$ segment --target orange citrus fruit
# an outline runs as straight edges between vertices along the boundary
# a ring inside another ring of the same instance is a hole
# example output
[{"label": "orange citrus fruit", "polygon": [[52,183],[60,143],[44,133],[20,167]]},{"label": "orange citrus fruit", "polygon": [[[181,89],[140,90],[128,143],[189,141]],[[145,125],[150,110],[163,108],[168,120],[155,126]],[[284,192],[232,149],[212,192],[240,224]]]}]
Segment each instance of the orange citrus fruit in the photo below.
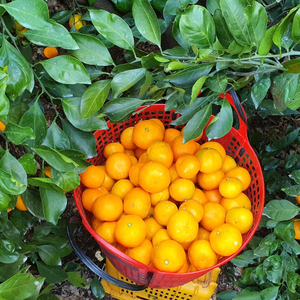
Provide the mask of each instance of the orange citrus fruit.
[{"label": "orange citrus fruit", "polygon": [[162,191],[157,193],[152,193],[150,194],[151,204],[152,206],[156,206],[158,202],[168,200],[170,196],[169,193],[169,189],[167,188]]},{"label": "orange citrus fruit", "polygon": [[150,119],[155,122],[160,126],[163,131],[164,133],[165,131],[165,127],[163,123],[160,119],[154,118]]},{"label": "orange citrus fruit", "polygon": [[143,162],[138,162],[134,164],[133,164],[130,169],[129,172],[129,179],[134,186],[139,186],[139,182],[138,175],[141,168],[145,163]]},{"label": "orange citrus fruit", "polygon": [[145,152],[141,154],[138,160],[138,162],[140,162],[144,163],[149,162],[148,156],[147,152]]},{"label": "orange citrus fruit", "polygon": [[142,244],[146,237],[147,232],[147,228],[145,223],[143,219],[140,217],[136,215],[126,215],[117,221],[117,224],[115,230],[115,237],[117,241],[117,242],[125,247],[136,247]]},{"label": "orange citrus fruit", "polygon": [[226,177],[231,177],[239,179],[242,184],[242,191],[245,191],[249,186],[251,182],[251,178],[250,174],[248,170],[242,167],[239,166],[230,170],[226,173]]},{"label": "orange citrus fruit", "polygon": [[99,220],[94,216],[92,216],[91,222],[91,226],[96,232],[97,227],[104,222]]},{"label": "orange citrus fruit", "polygon": [[138,175],[139,181],[140,186],[145,190],[150,193],[155,193],[160,192],[167,188],[169,185],[171,181],[170,171],[169,170],[166,166],[159,162],[149,162],[144,164],[141,168]]},{"label": "orange citrus fruit", "polygon": [[222,196],[220,193],[218,187],[217,189],[209,190],[210,191],[203,190],[204,194],[206,195],[209,202],[211,202],[220,203],[223,197]]},{"label": "orange citrus fruit", "polygon": [[243,234],[249,231],[253,225],[253,215],[251,211],[245,208],[233,208],[228,211],[227,210],[226,219],[226,223],[230,224],[234,226]]},{"label": "orange citrus fruit", "polygon": [[180,243],[187,243],[192,241],[197,237],[199,225],[195,217],[189,212],[185,210],[179,210],[173,214],[169,219],[167,224],[167,228],[168,234],[170,238]]},{"label": "orange citrus fruit", "polygon": [[210,244],[207,240],[195,240],[190,246],[188,249],[188,258],[191,264],[196,267],[197,270],[202,270],[213,266],[217,263],[218,259],[218,255],[215,253]]},{"label": "orange citrus fruit", "polygon": [[46,47],[43,52],[43,53],[45,57],[51,59],[49,58],[53,58],[57,56],[58,56],[58,52],[57,48],[53,47]]},{"label": "orange citrus fruit", "polygon": [[190,179],[178,178],[170,184],[169,189],[170,195],[174,200],[179,201],[181,202],[192,198],[195,192],[195,185]]},{"label": "orange citrus fruit", "polygon": [[124,147],[121,143],[117,142],[113,142],[108,144],[104,147],[103,154],[106,159],[112,154],[117,153],[119,152],[124,153]]},{"label": "orange citrus fruit", "polygon": [[177,173],[180,177],[190,179],[197,175],[200,169],[200,163],[199,159],[195,156],[194,155],[186,154],[187,155],[183,155],[178,158],[175,165]]},{"label": "orange citrus fruit", "polygon": [[300,204],[300,196],[296,196],[295,198],[298,203]]},{"label": "orange citrus fruit", "polygon": [[153,247],[152,258],[152,262],[155,268],[158,270],[166,272],[177,272],[181,269],[185,262],[186,258],[186,254],[182,246],[177,242],[173,240],[163,240],[157,244]]},{"label": "orange citrus fruit", "polygon": [[168,168],[170,168],[173,163],[173,153],[171,148],[169,144],[165,142],[161,141],[154,141],[149,147],[147,150],[147,157],[149,161],[159,162],[163,164]]},{"label": "orange citrus fruit", "polygon": [[69,27],[72,28],[74,26],[78,31],[82,26],[86,25],[86,21],[81,18],[83,17],[79,14],[75,14],[74,16],[72,15],[69,20]]},{"label": "orange citrus fruit", "polygon": [[92,206],[92,211],[94,216],[98,219],[102,221],[115,221],[119,219],[123,212],[123,203],[120,197],[116,195],[112,194],[105,194],[95,199]]},{"label": "orange citrus fruit", "polygon": [[197,144],[196,142],[192,140],[185,143],[183,143],[183,138],[181,135],[177,137],[171,142],[171,146],[174,156],[174,162],[176,162],[179,157],[183,155],[188,154],[194,155],[196,153],[197,149]]},{"label": "orange citrus fruit", "polygon": [[164,137],[163,141],[170,144],[175,138],[181,134],[180,131],[174,128],[169,128],[165,130]]},{"label": "orange citrus fruit", "polygon": [[156,221],[160,224],[164,226],[166,226],[170,217],[175,213],[178,211],[178,207],[173,202],[166,200],[167,201],[162,201],[158,202],[154,209],[153,215]]},{"label": "orange citrus fruit", "polygon": [[242,191],[242,184],[240,180],[236,178],[231,177],[227,177],[223,179],[222,179],[219,185],[219,190],[221,195],[226,198],[234,198],[238,196]]},{"label": "orange citrus fruit", "polygon": [[141,188],[140,187],[136,187],[132,189],[131,189],[126,195],[124,199],[124,212],[129,215],[132,214],[140,216],[143,220],[148,214],[151,206],[150,194]]},{"label": "orange citrus fruit", "polygon": [[105,176],[104,181],[102,184],[102,188],[103,187],[109,191],[110,192],[112,188],[116,181],[114,179],[107,175],[107,173],[105,171],[105,166],[100,166],[103,171],[105,172]]},{"label": "orange citrus fruit", "polygon": [[210,243],[213,250],[218,254],[224,256],[229,256],[233,254],[239,250],[243,242],[241,233],[237,228],[230,224],[222,224],[214,229],[211,233],[210,236]]},{"label": "orange citrus fruit", "polygon": [[120,197],[122,201],[125,197],[128,192],[134,188],[134,185],[127,179],[121,179],[117,181],[116,182],[112,188],[111,191],[111,193]]},{"label": "orange citrus fruit", "polygon": [[117,222],[115,221],[111,221],[113,222],[103,222],[98,226],[97,227],[95,231],[96,231],[96,233],[109,243],[112,244],[116,243],[115,234],[114,236],[115,229]]},{"label": "orange citrus fruit", "polygon": [[129,175],[129,171],[132,164],[130,157],[124,153],[120,152],[116,153],[114,153],[109,156],[106,161],[105,168],[106,173],[112,178],[118,180],[127,178]]},{"label": "orange citrus fruit", "polygon": [[202,204],[199,202],[195,200],[190,200],[192,199],[185,201],[180,205],[179,210],[185,210],[189,212],[194,216],[198,223],[199,222],[202,220],[204,214],[204,210]]},{"label": "orange citrus fruit", "polygon": [[100,167],[102,166],[98,166],[90,165],[92,166],[88,166],[84,172],[80,174],[81,183],[85,186],[89,188],[99,188],[103,184],[105,177],[105,171]]},{"label": "orange citrus fruit", "polygon": [[149,217],[143,220],[145,221],[147,228],[147,232],[146,239],[147,239],[151,240],[155,233],[159,230],[164,228],[163,226],[156,221],[154,217]]},{"label": "orange citrus fruit", "polygon": [[89,188],[85,189],[82,194],[81,199],[82,197],[82,204],[85,209],[91,212],[92,212],[92,206],[95,199],[103,195],[108,193],[107,189],[101,187],[99,188],[94,188],[96,189]]},{"label": "orange citrus fruit", "polygon": [[296,240],[300,240],[300,222],[299,220],[295,220],[294,223],[295,238]]},{"label": "orange citrus fruit", "polygon": [[226,213],[225,209],[218,203],[209,202],[203,205],[204,210],[204,214],[202,219],[200,223],[202,227],[204,227],[206,230],[211,231],[216,227],[217,227],[225,223],[225,219]]},{"label": "orange citrus fruit", "polygon": [[133,141],[133,133],[134,127],[132,126],[123,130],[120,136],[120,141],[122,145],[123,145],[125,149],[132,150],[137,148],[137,147]]},{"label": "orange citrus fruit", "polygon": [[139,122],[135,125],[133,132],[133,141],[137,146],[138,147],[145,150],[150,146],[152,142],[157,141],[163,141],[164,131],[161,126],[156,122],[152,120],[144,120]]},{"label": "orange citrus fruit", "polygon": [[179,178],[179,176],[176,170],[176,163],[173,163],[171,167],[169,169],[171,177],[171,182],[172,182],[178,178]]},{"label": "orange citrus fruit", "polygon": [[223,159],[223,164],[221,168],[224,173],[225,173],[234,168],[238,165],[237,164],[234,159],[234,158],[230,157],[232,156],[226,155],[224,161]]},{"label": "orange citrus fruit", "polygon": [[144,239],[144,240],[139,246],[127,248],[125,251],[125,255],[126,254],[132,258],[146,265],[149,265],[151,262],[152,252],[153,248],[152,244],[149,239]]},{"label": "orange citrus fruit", "polygon": [[15,207],[19,210],[22,211],[28,211],[28,209],[24,202],[22,195],[18,195],[16,205]]},{"label": "orange citrus fruit", "polygon": [[195,200],[201,203],[202,205],[208,202],[208,198],[204,192],[200,189],[199,188],[195,188],[195,192],[192,198],[191,199]]},{"label": "orange citrus fruit", "polygon": [[210,231],[209,231],[204,228],[200,226],[199,226],[197,238],[195,238],[201,240],[205,240],[209,241]]},{"label": "orange citrus fruit", "polygon": [[200,187],[205,190],[213,190],[218,188],[221,181],[221,180],[225,178],[225,174],[224,173],[221,169],[217,170],[217,171],[209,173],[201,173],[200,171],[197,177],[197,180]]},{"label": "orange citrus fruit", "polygon": [[251,210],[251,202],[247,195],[246,196],[243,192],[236,197],[234,198],[222,198],[221,202],[220,202],[221,204],[226,210],[227,211],[232,208],[237,207],[241,207]]},{"label": "orange citrus fruit", "polygon": [[195,154],[198,159],[199,159],[200,163],[200,171],[203,173],[212,173],[217,171],[221,169],[223,162],[222,155],[216,150],[212,148],[202,148]]},{"label": "orange citrus fruit", "polygon": [[145,149],[137,148],[136,148],[134,152],[135,152],[135,155],[138,160],[140,156],[145,152],[147,151]]},{"label": "orange citrus fruit", "polygon": [[50,178],[51,178],[51,167],[49,166],[45,166],[44,171],[45,175]]},{"label": "orange citrus fruit", "polygon": [[200,149],[209,148],[215,149],[216,150],[221,154],[223,162],[225,159],[226,155],[226,151],[224,147],[219,143],[214,141],[210,141],[203,143],[200,147]]},{"label": "orange citrus fruit", "polygon": [[160,242],[164,240],[170,239],[170,238],[167,232],[167,229],[163,228],[164,229],[160,229],[154,234],[152,238],[152,242],[153,246],[154,246]]}]

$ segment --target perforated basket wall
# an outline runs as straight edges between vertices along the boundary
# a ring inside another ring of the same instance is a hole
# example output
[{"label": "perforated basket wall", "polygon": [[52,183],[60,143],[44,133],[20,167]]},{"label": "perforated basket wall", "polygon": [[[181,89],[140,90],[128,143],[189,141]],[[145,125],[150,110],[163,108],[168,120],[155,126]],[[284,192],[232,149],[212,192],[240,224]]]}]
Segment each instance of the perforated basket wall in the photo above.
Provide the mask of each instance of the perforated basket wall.
[{"label": "perforated basket wall", "polygon": [[[220,139],[216,140],[224,146],[228,155],[232,156],[236,161],[239,166],[242,166],[248,170],[251,176],[252,181],[250,186],[246,192],[252,203],[252,210],[254,217],[253,227],[243,236],[243,243],[238,252],[228,257],[223,257],[215,266],[199,271],[182,274],[161,272],[145,265],[129,257],[108,243],[98,235],[91,227],[91,214],[83,208],[81,200],[81,195],[84,189],[83,186],[78,187],[73,193],[75,201],[85,227],[97,241],[101,249],[119,272],[132,281],[139,284],[145,284],[150,281],[149,287],[156,288],[164,288],[180,286],[197,278],[216,267],[219,267],[227,262],[237,255],[248,243],[254,234],[259,224],[263,210],[264,204],[264,183],[262,171],[258,159],[245,134],[234,128],[232,128],[228,134]],[[163,104],[156,104],[144,109],[143,109],[128,120],[117,124],[108,123],[109,129],[95,132],[95,136],[97,141],[97,156],[89,160],[95,165],[99,165],[104,163],[103,150],[106,144],[116,141],[119,141],[120,133],[126,128],[134,125],[141,120],[156,118],[160,119],[168,129],[172,121],[180,116],[173,111],[165,112]],[[202,142],[208,140],[204,134]]]}]

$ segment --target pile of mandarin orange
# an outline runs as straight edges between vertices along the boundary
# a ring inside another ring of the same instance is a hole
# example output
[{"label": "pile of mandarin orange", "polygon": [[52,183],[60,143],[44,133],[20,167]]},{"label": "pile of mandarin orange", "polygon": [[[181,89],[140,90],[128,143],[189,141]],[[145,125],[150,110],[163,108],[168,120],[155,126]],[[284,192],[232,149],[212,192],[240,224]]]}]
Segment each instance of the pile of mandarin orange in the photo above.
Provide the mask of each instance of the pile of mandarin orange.
[{"label": "pile of mandarin orange", "polygon": [[80,174],[82,184],[86,187],[82,194],[82,203],[84,208],[93,214],[91,225],[98,235],[121,251],[141,263],[165,272],[192,272],[214,266],[220,258],[234,254],[242,246],[242,234],[246,233],[253,226],[253,219],[250,200],[244,192],[250,184],[251,180],[250,174],[245,168],[238,166],[233,158],[227,154],[221,143],[213,141],[200,143],[201,135],[196,139],[183,143],[183,132],[173,128],[166,129],[159,119],[142,120],[121,132],[120,141],[107,144],[104,149],[105,166],[89,166],[84,173]]}]

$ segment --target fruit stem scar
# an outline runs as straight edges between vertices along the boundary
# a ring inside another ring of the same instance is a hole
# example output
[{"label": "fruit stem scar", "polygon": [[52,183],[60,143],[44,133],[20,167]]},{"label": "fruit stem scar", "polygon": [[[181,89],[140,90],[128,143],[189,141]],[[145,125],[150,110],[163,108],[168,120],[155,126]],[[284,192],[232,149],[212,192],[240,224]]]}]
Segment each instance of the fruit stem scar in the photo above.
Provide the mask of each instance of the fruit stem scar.
[{"label": "fruit stem scar", "polygon": [[168,265],[170,263],[168,262],[170,261],[166,260],[164,261],[165,265]]},{"label": "fruit stem scar", "polygon": [[130,223],[128,223],[127,226],[130,227],[133,225]]}]

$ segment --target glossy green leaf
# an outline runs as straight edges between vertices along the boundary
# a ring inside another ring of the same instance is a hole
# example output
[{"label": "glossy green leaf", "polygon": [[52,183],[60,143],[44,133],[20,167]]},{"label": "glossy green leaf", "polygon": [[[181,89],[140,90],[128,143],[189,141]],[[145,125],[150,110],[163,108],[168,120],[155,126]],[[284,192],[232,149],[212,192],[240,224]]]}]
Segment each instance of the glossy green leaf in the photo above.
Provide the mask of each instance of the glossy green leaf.
[{"label": "glossy green leaf", "polygon": [[260,293],[256,291],[252,292],[240,294],[232,299],[233,300],[261,300]]},{"label": "glossy green leaf", "polygon": [[61,150],[60,153],[68,157],[74,161],[77,165],[75,169],[76,173],[79,174],[83,172],[90,164],[90,163],[86,161],[86,158],[84,153],[80,151],[76,150],[75,151],[73,147],[72,150]]},{"label": "glossy green leaf", "polygon": [[253,102],[256,109],[257,109],[265,97],[271,85],[271,80],[269,76],[266,76],[259,80],[260,81],[255,82],[251,88],[251,98]]},{"label": "glossy green leaf", "polygon": [[223,291],[217,294],[217,299],[220,300],[230,300],[234,299],[235,296],[237,296],[237,292],[233,290],[225,290],[227,291]]},{"label": "glossy green leaf", "polygon": [[265,8],[259,3],[255,1],[253,1],[250,6],[249,4],[244,12],[250,36],[250,40],[253,46],[254,45],[259,46],[261,41],[263,38],[267,29],[268,20],[268,16]]},{"label": "glossy green leaf", "polygon": [[231,261],[235,266],[242,267],[242,268],[245,267],[249,266],[249,265],[254,263],[254,260],[256,257],[253,250],[247,250],[245,251],[244,251],[240,254],[233,258]]},{"label": "glossy green leaf", "polygon": [[292,197],[296,197],[300,195],[300,185],[294,185],[289,187],[283,188],[282,187],[282,191],[284,191],[287,195]]},{"label": "glossy green leaf", "polygon": [[51,245],[39,245],[41,246],[37,246],[38,253],[44,263],[49,266],[56,266],[61,265],[61,261],[58,249],[55,247]]},{"label": "glossy green leaf", "polygon": [[294,223],[289,221],[285,221],[287,222],[281,222],[276,225],[274,229],[274,234],[279,238],[283,240],[288,242],[292,242],[295,238]]},{"label": "glossy green leaf", "polygon": [[207,0],[206,5],[207,8],[212,15],[214,15],[215,14],[217,9],[221,9],[220,6],[220,0]]},{"label": "glossy green leaf", "polygon": [[182,36],[182,35],[180,31],[179,25],[180,19],[181,16],[176,16],[176,17],[173,23],[172,30],[172,35],[177,42],[182,48],[187,49],[190,47],[185,41]]},{"label": "glossy green leaf", "polygon": [[62,189],[55,184],[50,178],[46,177],[31,177],[29,178],[28,179],[28,183],[30,186],[42,188],[55,190],[57,192],[63,194],[63,193]]},{"label": "glossy green leaf", "polygon": [[108,116],[111,122],[116,123],[120,122],[127,119],[131,116],[133,112],[143,104],[144,104],[144,101],[139,99],[133,98],[118,98],[108,102],[104,105],[102,109],[102,113]]},{"label": "glossy green leaf", "polygon": [[32,29],[28,31],[24,32],[24,34],[29,41],[37,45],[44,46],[60,47],[66,49],[71,50],[75,50],[79,48],[77,44],[72,37],[67,29],[62,25],[58,23],[51,21],[52,27],[47,30],[44,29],[40,30],[34,30]]},{"label": "glossy green leaf", "polygon": [[65,271],[60,267],[54,266],[48,266],[42,262],[38,261],[36,263],[40,275],[45,278],[45,280],[48,284],[55,283],[60,283],[67,279],[67,275]]},{"label": "glossy green leaf", "polygon": [[3,192],[0,187],[0,211],[6,211],[9,204],[12,196],[8,194]]},{"label": "glossy green leaf", "polygon": [[91,284],[91,290],[94,296],[95,296],[100,299],[102,299],[105,295],[105,291],[102,285],[100,280],[95,276],[92,281]]},{"label": "glossy green leaf", "polygon": [[213,64],[202,64],[200,65],[192,66],[173,74],[166,77],[165,76],[165,81],[167,81],[175,85],[176,86],[184,88],[193,86],[198,79],[203,76],[207,76],[211,70],[213,66]]},{"label": "glossy green leaf", "polygon": [[88,285],[88,283],[84,277],[81,277],[80,273],[76,272],[67,272],[67,280],[74,286],[76,286],[80,288],[83,288]]},{"label": "glossy green leaf", "polygon": [[80,178],[76,171],[62,172],[58,172],[57,170],[53,169],[52,168],[51,177],[51,178],[55,184],[59,186],[63,191],[68,192],[75,190],[80,184]]},{"label": "glossy green leaf", "polygon": [[20,144],[24,143],[25,140],[30,139],[28,140],[32,140],[36,137],[35,136],[31,127],[23,127],[16,124],[10,123],[6,124],[5,133],[7,137],[10,141],[16,145],[20,145]]},{"label": "glossy green leaf", "polygon": [[134,41],[132,32],[130,28],[124,20],[118,16],[114,14],[110,14],[109,12],[102,10],[89,10],[91,20],[97,31],[102,35],[108,40],[118,47],[133,51],[134,49]]},{"label": "glossy green leaf", "polygon": [[41,63],[51,78],[60,83],[67,84],[76,84],[80,83],[85,84],[89,84],[91,83],[89,75],[82,63],[77,59],[73,57],[65,55],[62,55],[46,60],[38,62]]},{"label": "glossy green leaf", "polygon": [[[37,277],[36,280],[35,285],[36,283],[36,289],[34,293],[28,298],[25,300],[37,300],[38,296],[39,298],[40,292],[41,290],[44,285],[45,278],[39,277]],[[53,300],[59,300],[54,298]],[[39,300],[41,300],[40,298]]]},{"label": "glossy green leaf", "polygon": [[42,202],[44,215],[45,216],[45,220],[55,225],[56,225],[60,216],[64,211],[66,209],[67,203],[67,199],[65,195],[57,192],[53,190],[42,188],[40,188],[40,194]]},{"label": "glossy green leaf", "polygon": [[236,42],[242,46],[246,46],[250,45],[250,35],[247,24],[244,12],[248,4],[246,0],[220,0],[220,5],[222,13],[226,21],[229,30]]},{"label": "glossy green leaf", "polygon": [[172,15],[177,15],[178,10],[183,10],[190,4],[195,4],[199,1],[195,0],[168,0],[165,5],[163,12],[164,17],[165,16]]},{"label": "glossy green leaf", "polygon": [[203,131],[208,121],[211,116],[212,110],[212,105],[208,105],[196,112],[195,114],[187,123],[184,130],[183,140],[183,144],[184,143],[190,140],[198,137]]},{"label": "glossy green leaf", "polygon": [[161,33],[160,28],[157,17],[150,3],[146,0],[133,0],[132,12],[136,27],[143,37],[156,45],[161,49]]},{"label": "glossy green leaf", "polygon": [[73,160],[62,154],[57,150],[48,147],[46,146],[42,145],[40,146],[34,147],[31,149],[35,152],[51,166],[52,166],[56,169],[62,172],[65,172],[72,171],[77,165]]},{"label": "glossy green leaf", "polygon": [[106,100],[110,90],[111,84],[111,80],[101,80],[94,83],[90,86],[87,89],[82,96],[80,107],[80,112],[83,119],[91,117],[103,106],[103,104]]},{"label": "glossy green leaf", "polygon": [[141,86],[139,94],[140,96],[145,94],[150,88],[153,83],[153,76],[151,72],[147,71],[146,73],[145,80],[144,84]]},{"label": "glossy green leaf", "polygon": [[57,122],[53,122],[49,128],[48,128],[46,136],[42,144],[51,148],[58,150],[66,149],[70,149],[70,141],[68,137],[64,131],[55,123]]},{"label": "glossy green leaf", "polygon": [[2,46],[0,50],[0,67],[6,67],[7,65],[7,70],[8,78],[6,92],[9,97],[14,100],[20,95],[27,89],[31,92],[33,87],[34,77],[32,69],[29,67],[28,63],[22,54],[15,48],[5,39],[3,39]]},{"label": "glossy green leaf", "polygon": [[228,79],[225,73],[221,71],[216,73],[212,76],[207,78],[205,85],[213,91],[218,94],[223,94],[225,91],[228,84]]},{"label": "glossy green leaf", "polygon": [[296,74],[300,73],[300,59],[298,58],[294,59],[293,59],[283,62],[283,66],[287,69],[289,73],[293,73]]},{"label": "glossy green leaf", "polygon": [[38,190],[37,190],[33,188],[27,188],[25,192],[22,195],[24,202],[28,209],[30,213],[34,216],[39,219],[44,219],[44,214],[41,199]]},{"label": "glossy green leaf", "polygon": [[206,76],[203,76],[199,78],[195,83],[192,88],[191,100],[190,105],[192,105],[202,88],[207,78]]},{"label": "glossy green leaf", "polygon": [[2,247],[2,245],[1,244],[0,253],[0,262],[2,263],[9,264],[14,262],[18,260],[19,256],[18,252],[16,252],[10,251]]},{"label": "glossy green leaf", "polygon": [[290,202],[290,201],[281,199],[283,200],[273,200],[267,203],[267,204],[264,209],[263,214],[267,216],[272,219],[274,219],[278,221],[282,221],[289,220],[296,216],[299,212],[300,208]]},{"label": "glossy green leaf", "polygon": [[196,46],[199,48],[207,48],[212,47],[213,43],[215,39],[216,32],[215,31],[215,25],[212,17],[208,11],[203,6],[197,5],[193,5],[186,9],[181,16],[179,24],[180,31],[184,40],[191,46]]},{"label": "glossy green leaf", "polygon": [[7,116],[9,112],[10,106],[9,100],[8,99],[5,94],[8,80],[8,76],[7,73],[1,70],[0,71],[0,118],[3,118]]},{"label": "glossy green leaf", "polygon": [[63,129],[69,138],[71,144],[71,148],[77,150],[78,150],[85,154],[86,159],[91,158],[97,155],[96,150],[96,140],[92,132],[84,132],[78,129],[66,120],[62,119]]},{"label": "glossy green leaf", "polygon": [[4,7],[6,11],[16,19],[22,26],[26,28],[40,30],[44,30],[48,29],[52,27],[51,23],[49,23],[49,16],[47,4],[42,0],[17,0],[12,2],[4,4],[0,4],[0,6]]},{"label": "glossy green leaf", "polygon": [[103,119],[105,118],[98,118],[94,115],[91,117],[87,119],[82,119],[81,116],[80,112],[81,100],[79,97],[72,97],[68,98],[64,98],[62,103],[63,109],[69,121],[77,128],[85,132],[97,130],[107,129],[107,125],[105,120]]},{"label": "glossy green leaf", "polygon": [[222,104],[220,112],[215,116],[218,118],[215,122],[211,122],[207,128],[206,130],[206,134],[209,140],[216,139],[217,139],[224,136],[225,135],[231,130],[233,122],[233,115],[231,106],[228,101],[224,99],[222,103]]},{"label": "glossy green leaf", "polygon": [[122,72],[116,75],[111,82],[112,94],[113,92],[113,97],[116,98],[123,92],[127,90],[138,82],[144,77],[146,73],[146,69],[142,68],[138,69],[135,69]]},{"label": "glossy green leaf", "polygon": [[31,128],[35,137],[35,139],[28,139],[23,142],[27,145],[30,146],[40,145],[44,139],[46,135],[47,129],[47,122],[45,117],[39,106],[38,102],[35,102],[35,103],[29,110],[24,113],[20,120],[19,125],[26,128],[27,127]]},{"label": "glossy green leaf", "polygon": [[289,146],[290,145],[294,143],[297,138],[299,134],[300,129],[298,128],[287,134],[282,138],[273,142],[272,144],[266,146],[266,151],[270,152],[279,150]]},{"label": "glossy green leaf", "polygon": [[292,172],[289,176],[291,178],[298,184],[300,184],[300,170],[296,170]]},{"label": "glossy green leaf", "polygon": [[297,45],[300,41],[300,30],[299,32],[300,24],[300,9],[298,9],[294,16],[293,20],[292,31],[292,38],[293,40]]},{"label": "glossy green leaf", "polygon": [[51,19],[58,23],[63,24],[67,22],[70,18],[72,16],[73,12],[72,10],[63,10],[61,11],[60,11],[54,14]]},{"label": "glossy green leaf", "polygon": [[259,46],[259,52],[258,50],[259,55],[264,56],[268,54],[272,47],[273,43],[273,36],[277,28],[278,24],[275,25],[267,29],[263,37]]},{"label": "glossy green leaf", "polygon": [[88,35],[83,34],[76,32],[77,33],[72,33],[72,37],[76,42],[80,49],[71,51],[69,52],[72,54],[85,64],[100,66],[105,66],[114,65],[114,62],[108,50],[104,44],[98,38]]},{"label": "glossy green leaf", "polygon": [[26,173],[32,175],[36,174],[37,170],[37,162],[35,159],[34,155],[30,153],[27,153],[18,159],[18,160],[23,167]]},{"label": "glossy green leaf", "polygon": [[31,296],[35,291],[37,287],[36,284],[36,278],[30,273],[18,273],[13,276],[1,284],[0,285],[0,296],[4,299],[19,299],[17,300],[25,299]]},{"label": "glossy green leaf", "polygon": [[215,25],[216,30],[216,34],[218,38],[218,40],[221,44],[223,47],[228,48],[233,41],[233,38],[228,28],[224,17],[220,9],[216,9],[214,13],[213,18]]}]

